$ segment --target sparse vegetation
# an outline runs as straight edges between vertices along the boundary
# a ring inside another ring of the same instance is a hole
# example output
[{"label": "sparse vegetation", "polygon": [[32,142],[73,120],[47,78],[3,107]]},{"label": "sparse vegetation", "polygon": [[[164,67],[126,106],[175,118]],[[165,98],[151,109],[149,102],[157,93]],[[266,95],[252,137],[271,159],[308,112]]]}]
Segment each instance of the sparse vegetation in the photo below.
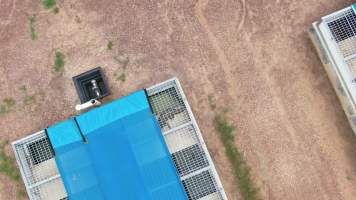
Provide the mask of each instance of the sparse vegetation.
[{"label": "sparse vegetation", "polygon": [[55,7],[53,10],[53,11],[55,14],[59,13],[59,7]]},{"label": "sparse vegetation", "polygon": [[216,104],[214,103],[214,99],[213,95],[209,95],[208,97],[208,101],[211,108],[212,109],[214,110],[216,108]]},{"label": "sparse vegetation", "polygon": [[25,96],[24,100],[23,98],[23,103],[26,105],[30,105],[35,102],[35,99],[36,95],[35,94],[33,95]]},{"label": "sparse vegetation", "polygon": [[113,42],[111,41],[109,41],[107,45],[107,49],[110,50],[112,50],[113,46]]},{"label": "sparse vegetation", "polygon": [[21,199],[25,198],[26,197],[26,193],[23,188],[24,187],[20,187],[21,184],[20,173],[16,165],[15,159],[7,155],[5,151],[5,145],[9,144],[8,143],[8,141],[6,141],[0,140],[0,173],[3,174],[8,177],[12,180],[16,182],[19,186],[18,190],[17,191],[17,196]]},{"label": "sparse vegetation", "polygon": [[225,152],[231,163],[233,168],[234,175],[238,182],[238,186],[242,196],[244,200],[259,200],[258,193],[258,188],[255,186],[250,174],[250,169],[245,160],[241,152],[237,148],[234,143],[235,134],[234,136],[235,127],[229,123],[223,115],[219,114],[214,119],[214,125],[216,130],[219,134],[225,148]]},{"label": "sparse vegetation", "polygon": [[119,81],[125,82],[126,78],[126,77],[125,73],[121,73],[120,75],[116,75],[116,80]]},{"label": "sparse vegetation", "polygon": [[346,177],[347,180],[351,181],[352,179],[352,177],[348,175]]},{"label": "sparse vegetation", "polygon": [[7,176],[13,180],[15,181],[19,181],[20,179],[20,174],[15,164],[15,159],[5,154],[5,145],[9,144],[8,143],[8,141],[0,141],[0,173],[1,173]]},{"label": "sparse vegetation", "polygon": [[65,58],[63,54],[61,52],[57,51],[56,51],[55,55],[54,70],[56,72],[61,72],[59,71],[63,70],[65,62],[64,59]]},{"label": "sparse vegetation", "polygon": [[117,69],[115,73],[114,72],[114,76],[116,81],[120,81],[125,82],[126,80],[126,73],[127,67],[130,61],[129,57],[124,55],[120,55],[122,56],[114,56],[114,60],[119,64],[121,65],[122,69],[120,69],[121,73],[118,73],[119,69]]},{"label": "sparse vegetation", "polygon": [[129,57],[127,56],[116,56],[115,55],[114,60],[120,64],[121,64],[122,68],[125,70],[126,70],[128,65],[130,61]]},{"label": "sparse vegetation", "polygon": [[76,16],[75,19],[76,23],[81,23],[81,18],[78,16]]},{"label": "sparse vegetation", "polygon": [[22,189],[20,189],[17,191],[17,195],[20,199],[24,199],[26,196],[26,192]]},{"label": "sparse vegetation", "polygon": [[27,86],[25,85],[21,85],[20,87],[19,85],[19,90],[23,91],[24,92],[28,91],[27,90]]},{"label": "sparse vegetation", "polygon": [[3,114],[7,113],[12,110],[15,106],[16,105],[16,101],[14,99],[10,98],[5,98],[7,99],[4,99],[2,103],[0,105],[0,115]]},{"label": "sparse vegetation", "polygon": [[36,16],[34,15],[29,18],[30,22],[30,26],[31,38],[32,40],[36,40],[37,39],[37,35],[35,27],[36,21]]},{"label": "sparse vegetation", "polygon": [[42,3],[45,8],[46,9],[50,9],[56,6],[56,0],[42,0]]},{"label": "sparse vegetation", "polygon": [[22,101],[25,106],[30,105],[36,102],[36,100],[37,96],[41,97],[45,96],[44,95],[43,91],[36,92],[30,95],[27,90],[27,86],[26,85],[22,85],[18,87],[19,90],[23,92],[25,96],[24,97]]},{"label": "sparse vegetation", "polygon": [[40,97],[43,99],[45,96],[46,95],[44,91],[43,90],[39,90],[41,91],[37,91],[39,92],[37,93],[39,96]]}]

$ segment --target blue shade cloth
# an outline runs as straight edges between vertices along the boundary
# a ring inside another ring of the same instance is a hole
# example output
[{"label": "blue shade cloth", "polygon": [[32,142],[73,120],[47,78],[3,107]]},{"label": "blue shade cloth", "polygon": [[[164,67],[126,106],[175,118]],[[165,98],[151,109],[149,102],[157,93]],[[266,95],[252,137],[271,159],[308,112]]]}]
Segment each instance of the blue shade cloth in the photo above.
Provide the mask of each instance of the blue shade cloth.
[{"label": "blue shade cloth", "polygon": [[[47,132],[56,154],[55,158],[70,200],[169,200],[186,200],[187,196],[184,190],[165,143],[158,123],[151,111],[144,91],[139,91],[124,98],[88,112],[76,118],[78,125],[71,119],[48,128]],[[82,135],[87,139],[87,143],[83,142]]]},{"label": "blue shade cloth", "polygon": [[352,7],[353,10],[356,15],[356,4],[353,4]]},{"label": "blue shade cloth", "polygon": [[93,162],[85,144],[83,143],[83,139],[74,119],[68,119],[68,120],[57,124],[47,129],[48,136],[56,155],[55,157],[58,168],[70,199],[104,199],[101,192],[97,176],[93,164]]},{"label": "blue shade cloth", "polygon": [[47,128],[47,132],[51,142],[52,146],[54,149],[58,149],[67,145],[69,145],[78,142],[82,142],[83,139],[80,133],[74,120],[73,119],[69,119],[67,120],[59,123]]},{"label": "blue shade cloth", "polygon": [[[99,108],[94,109],[77,117],[77,120],[81,127],[82,132],[86,135],[95,130],[124,117],[132,115],[140,111],[149,109],[149,105],[144,90],[139,91],[134,93],[128,96],[110,103]],[[141,117],[139,116],[132,116],[135,117]]]}]

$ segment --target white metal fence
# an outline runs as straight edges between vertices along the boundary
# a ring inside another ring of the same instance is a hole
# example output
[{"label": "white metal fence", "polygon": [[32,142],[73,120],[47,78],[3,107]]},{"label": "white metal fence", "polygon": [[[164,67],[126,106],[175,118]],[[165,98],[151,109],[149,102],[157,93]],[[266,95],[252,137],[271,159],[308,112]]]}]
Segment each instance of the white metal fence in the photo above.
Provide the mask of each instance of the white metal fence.
[{"label": "white metal fence", "polygon": [[19,167],[30,199],[33,200],[59,200],[66,199],[67,195],[62,181],[58,171],[53,152],[51,145],[44,131],[39,132],[34,134],[20,140],[16,141],[12,144]]},{"label": "white metal fence", "polygon": [[177,78],[172,79],[146,89],[148,94],[150,103],[154,113],[159,121],[164,137],[177,169],[185,189],[188,195],[190,200],[226,200],[227,198],[224,190],[211,158],[205,144],[188,102]]},{"label": "white metal fence", "polygon": [[352,8],[350,7],[339,12],[326,18],[325,20],[331,33],[332,37],[337,44],[346,62],[351,59],[355,58],[356,48],[356,15]]},{"label": "white metal fence", "polygon": [[319,55],[325,68],[331,82],[340,100],[342,106],[353,130],[356,134],[356,15],[352,5],[348,7],[321,18],[321,20],[314,22],[309,32],[312,40],[317,49]]}]

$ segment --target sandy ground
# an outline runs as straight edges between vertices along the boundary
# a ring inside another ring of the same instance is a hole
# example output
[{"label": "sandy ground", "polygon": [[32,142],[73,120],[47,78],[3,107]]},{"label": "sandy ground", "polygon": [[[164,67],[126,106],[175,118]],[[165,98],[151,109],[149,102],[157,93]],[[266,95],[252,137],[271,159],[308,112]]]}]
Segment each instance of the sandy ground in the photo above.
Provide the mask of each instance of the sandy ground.
[{"label": "sandy ground", "polygon": [[[218,106],[229,108],[228,116],[237,128],[236,144],[244,153],[263,199],[283,200],[356,199],[356,140],[306,32],[312,22],[325,15],[351,4],[353,1],[311,0],[287,1],[275,0],[246,1],[242,0],[202,1],[152,1],[144,3],[137,0],[115,1],[108,0],[68,1],[59,1],[59,14],[44,10],[39,1],[23,0],[0,0],[0,100],[11,97],[17,101],[14,110],[0,117],[0,139],[15,140],[75,114],[74,105],[79,102],[71,79],[74,75],[97,66],[104,68],[111,87],[112,99],[175,76],[179,78],[193,109],[230,200],[238,200],[239,195],[224,151],[212,124],[214,113],[209,107],[208,96],[212,94]],[[13,184],[6,177],[0,176],[0,200],[16,199],[16,191]],[[62,73],[53,73],[54,54],[57,49],[65,55],[65,67]],[[29,18],[36,14],[35,28],[39,38],[31,41]],[[115,81],[115,74],[126,73],[126,82]],[[33,102],[27,105],[23,102],[26,96],[35,96]],[[114,42],[113,51],[105,48],[109,40]],[[122,63],[126,58],[130,59],[126,70]],[[27,85],[27,92],[18,89],[22,85]]]}]

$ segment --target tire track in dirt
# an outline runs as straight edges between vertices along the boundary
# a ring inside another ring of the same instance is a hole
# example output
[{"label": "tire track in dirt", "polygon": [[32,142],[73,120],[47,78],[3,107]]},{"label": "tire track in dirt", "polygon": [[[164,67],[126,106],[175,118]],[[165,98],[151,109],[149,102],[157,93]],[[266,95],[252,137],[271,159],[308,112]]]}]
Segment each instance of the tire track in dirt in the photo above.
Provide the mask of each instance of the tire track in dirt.
[{"label": "tire track in dirt", "polygon": [[[271,97],[275,103],[275,108],[277,108],[277,113],[281,116],[280,118],[282,121],[283,126],[287,131],[293,143],[294,147],[300,151],[303,151],[305,145],[298,142],[299,141],[307,141],[304,139],[298,139],[302,134],[298,135],[296,125],[290,119],[290,115],[288,115],[288,109],[286,109],[282,96],[278,90],[279,86],[273,78],[269,75],[268,70],[264,70],[264,79],[266,87],[270,89]],[[329,174],[328,173],[329,178],[335,175],[330,167],[329,161],[324,158],[320,152],[323,151],[317,146],[313,146],[312,150],[314,151],[309,153],[315,156],[312,157],[319,159],[316,162],[322,161],[322,163],[329,163],[325,167]],[[318,185],[320,190],[323,190],[324,194],[331,192],[324,189],[328,188],[327,181],[324,177],[318,177],[320,185]],[[309,171],[318,172],[318,170],[315,165],[310,165]],[[331,181],[333,186],[338,190],[338,185],[336,181]],[[339,193],[337,195],[337,199],[342,199]],[[308,131],[313,129],[308,127]],[[297,193],[296,196],[297,198]]]},{"label": "tire track in dirt", "polygon": [[164,4],[166,5],[165,14],[164,12],[163,20],[167,26],[168,30],[167,33],[166,38],[168,41],[171,36],[173,32],[173,28],[170,21],[168,14],[169,14],[169,10],[170,6],[169,7],[170,0],[165,0]]},{"label": "tire track in dirt", "polygon": [[[270,71],[276,66],[282,65],[279,63],[277,64],[267,59],[256,59],[256,66],[268,66],[257,69],[261,72],[261,80],[268,93],[269,98],[271,98],[272,106],[275,110],[275,114],[284,130],[284,132],[288,138],[287,142],[292,145],[286,149],[289,152],[298,155],[305,155],[305,157],[301,156],[296,158],[290,162],[287,153],[284,155],[275,154],[270,156],[279,156],[283,162],[269,164],[269,167],[277,166],[279,175],[283,170],[283,165],[290,166],[298,173],[302,173],[298,176],[294,176],[280,179],[284,182],[284,186],[280,190],[270,189],[277,185],[273,177],[267,179],[266,188],[270,195],[269,199],[273,199],[280,198],[280,191],[286,194],[289,199],[307,199],[316,194],[322,194],[324,195],[313,199],[343,199],[341,194],[342,188],[336,180],[336,176],[332,162],[323,150],[318,137],[319,133],[317,133],[316,125],[310,124],[314,118],[309,118],[310,114],[305,114],[300,110],[295,110],[296,107],[291,106],[291,102],[297,103],[297,95],[303,95],[303,93],[295,94],[293,99],[288,100],[289,96],[285,89],[293,86],[279,79],[284,76],[275,75],[280,71]],[[247,43],[249,51],[257,50],[256,57],[263,54],[262,49],[268,49],[272,44],[276,45],[280,44],[274,42],[261,44],[257,42]],[[264,170],[257,170],[264,177],[269,176],[277,176],[272,172]],[[305,186],[310,185],[315,191],[308,196],[309,189]],[[277,136],[283,137],[280,132],[275,132]],[[287,41],[280,42],[288,45],[289,37]],[[259,154],[263,155],[263,152],[257,151]],[[248,21],[254,21],[254,19],[248,19]],[[282,70],[287,71],[286,66]],[[276,35],[279,39],[284,38]],[[309,167],[304,169],[304,165]],[[299,180],[304,178],[304,182]],[[285,56],[288,57],[287,51]],[[277,195],[271,194],[271,192]]]},{"label": "tire track in dirt", "polygon": [[246,16],[246,10],[247,12],[246,8],[246,4],[245,0],[240,0],[242,8],[241,20],[240,21],[238,26],[237,27],[236,32],[240,31],[242,29],[245,22]]},{"label": "tire track in dirt", "polygon": [[[204,15],[204,10],[207,4],[208,4],[208,0],[201,0],[197,2],[195,9],[197,18],[199,22],[205,31],[211,44],[217,55],[225,76],[226,82],[229,86],[227,89],[229,94],[233,101],[233,102],[237,102],[236,98],[238,95],[235,79],[232,72],[232,67],[217,38],[211,30],[207,20]],[[298,139],[298,134],[294,124],[290,119],[286,109],[285,109],[283,101],[281,98],[281,96],[275,88],[278,88],[276,84],[268,74],[268,71],[264,71],[263,73],[265,81],[265,87],[270,89],[270,96],[274,105],[276,109],[276,114],[281,121],[285,130],[289,136],[289,140],[295,148],[298,148],[300,139]],[[241,20],[235,30],[238,31],[242,29],[245,22],[246,12],[246,5],[245,0],[242,0],[241,3],[243,12],[241,16]],[[257,154],[257,157],[260,157],[258,151],[252,149],[253,154]],[[267,176],[268,172],[263,173],[264,170],[259,170],[260,172]],[[317,171],[314,165],[312,171]],[[323,190],[328,187],[319,187]],[[321,178],[321,183],[325,182]],[[333,182],[333,185],[335,185],[337,183]],[[340,199],[340,196],[336,197]],[[245,143],[250,143],[246,141]]]},{"label": "tire track in dirt", "polygon": [[[212,31],[207,19],[204,15],[204,10],[208,4],[209,0],[199,0],[195,6],[195,14],[201,26],[207,35],[208,40],[216,54],[222,70],[220,71],[223,73],[225,81],[223,80],[228,87],[226,89],[228,94],[224,96],[228,96],[231,100],[231,105],[223,105],[230,109],[232,113],[236,113],[237,106],[233,106],[237,101],[238,103],[239,93],[237,90],[238,86],[234,76],[234,69],[231,65],[220,43],[217,38]],[[241,19],[236,29],[235,28],[236,32],[242,29],[245,22],[246,11],[246,7],[245,0],[241,0],[242,7],[243,11],[242,14]],[[256,155],[258,154],[252,148],[251,152]],[[233,177],[233,181],[239,184],[237,180]],[[226,189],[227,195],[229,195],[228,186]],[[229,198],[233,199],[237,196],[231,196]],[[230,190],[230,195],[233,194]],[[238,196],[240,193],[238,190]],[[251,141],[247,142],[248,143]]]},{"label": "tire track in dirt", "polygon": [[200,0],[196,3],[195,8],[195,13],[198,20],[200,24],[206,33],[211,44],[214,50],[218,57],[218,59],[224,72],[226,83],[230,86],[226,89],[228,89],[229,96],[233,99],[234,102],[236,102],[236,98],[238,95],[236,91],[234,90],[235,86],[235,82],[233,77],[233,73],[231,69],[231,67],[226,55],[221,47],[219,42],[212,31],[211,30],[207,20],[205,16],[204,15],[204,10],[207,4],[208,4],[208,0]]},{"label": "tire track in dirt", "polygon": [[[9,15],[6,17],[8,18],[3,21],[1,20],[0,26],[1,30],[0,28],[0,38],[2,34],[3,36],[3,32],[7,29],[5,28],[11,23],[13,14],[16,7],[16,0],[12,0],[12,5]],[[0,7],[1,9],[2,2],[1,0],[0,1]],[[4,27],[1,28],[1,26],[2,26]],[[6,3],[5,6],[6,8]]]}]

